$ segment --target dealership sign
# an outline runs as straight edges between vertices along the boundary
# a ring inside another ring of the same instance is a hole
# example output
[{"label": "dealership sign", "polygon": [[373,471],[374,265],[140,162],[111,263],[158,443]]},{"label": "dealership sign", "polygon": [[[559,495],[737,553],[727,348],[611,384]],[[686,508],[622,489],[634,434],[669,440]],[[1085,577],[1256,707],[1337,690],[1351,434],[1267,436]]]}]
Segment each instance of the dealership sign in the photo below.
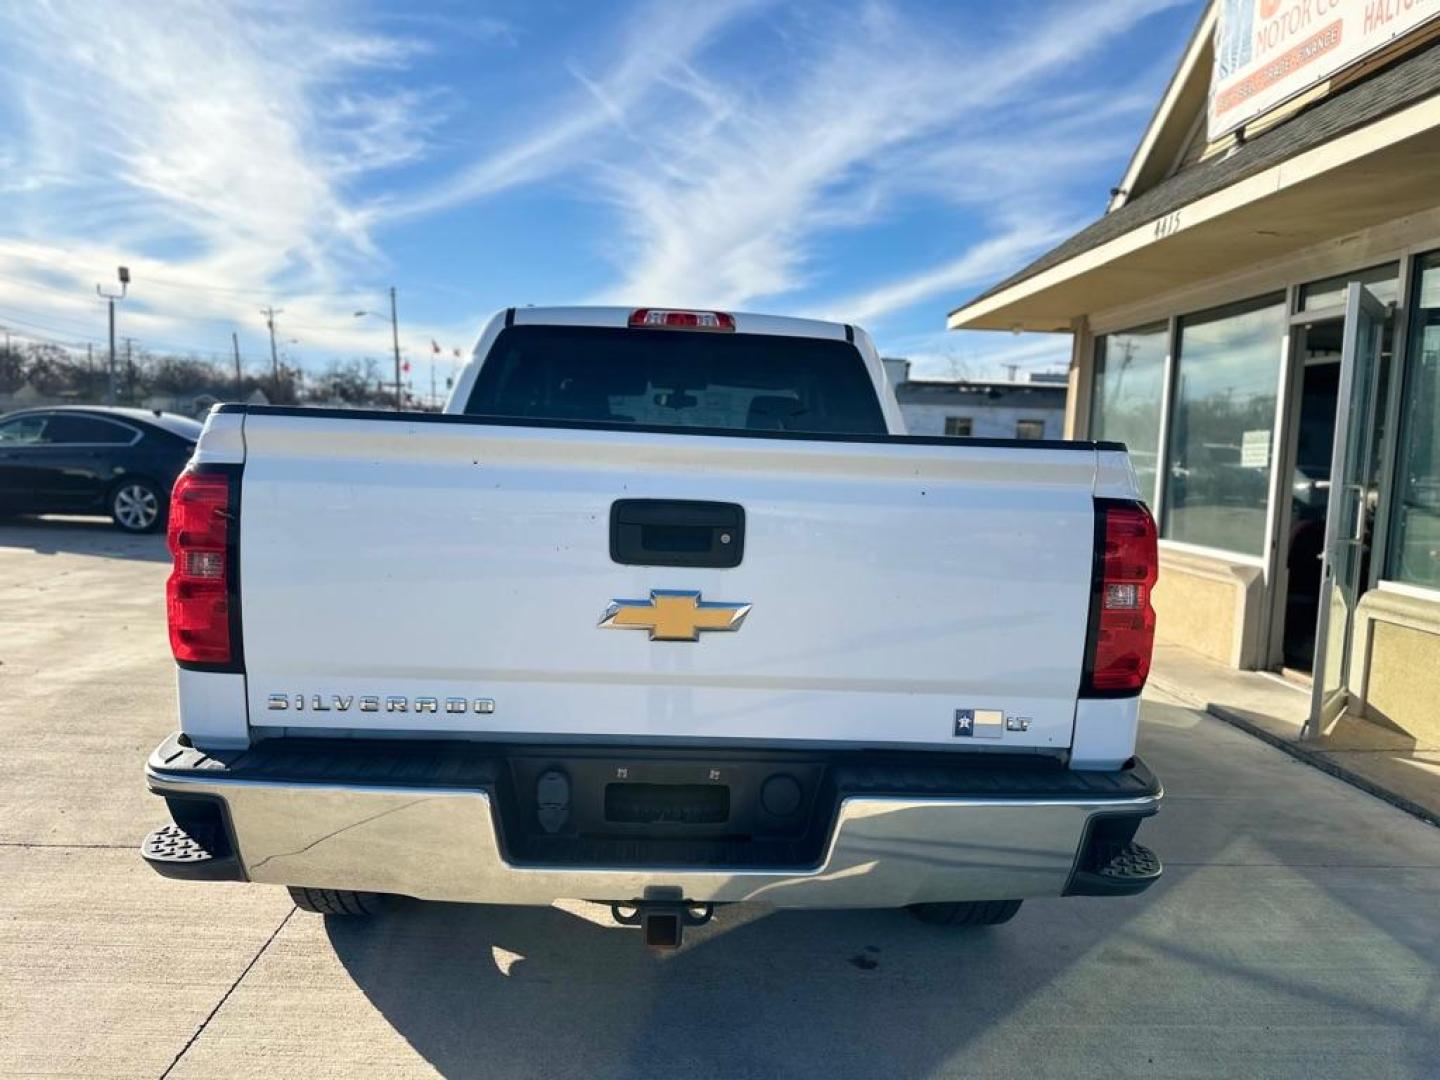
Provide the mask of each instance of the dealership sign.
[{"label": "dealership sign", "polygon": [[1440,14],[1440,0],[1220,0],[1215,45],[1215,63],[1208,118],[1208,135],[1212,140],[1235,129],[1291,97],[1311,87]]}]

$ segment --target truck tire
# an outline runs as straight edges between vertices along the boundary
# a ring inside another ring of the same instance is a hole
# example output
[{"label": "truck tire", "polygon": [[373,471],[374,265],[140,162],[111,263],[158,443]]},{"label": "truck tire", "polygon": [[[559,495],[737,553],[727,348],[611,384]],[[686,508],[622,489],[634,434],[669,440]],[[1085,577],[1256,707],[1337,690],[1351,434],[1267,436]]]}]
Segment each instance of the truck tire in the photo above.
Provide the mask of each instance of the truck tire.
[{"label": "truck tire", "polygon": [[300,910],[323,915],[352,916],[370,916],[380,914],[390,906],[391,896],[382,893],[324,889],[290,886],[288,890],[293,901]]},{"label": "truck tire", "polygon": [[1018,899],[1012,900],[922,903],[910,905],[908,909],[916,918],[927,924],[960,927],[992,926],[1006,923],[1019,911],[1022,901]]}]

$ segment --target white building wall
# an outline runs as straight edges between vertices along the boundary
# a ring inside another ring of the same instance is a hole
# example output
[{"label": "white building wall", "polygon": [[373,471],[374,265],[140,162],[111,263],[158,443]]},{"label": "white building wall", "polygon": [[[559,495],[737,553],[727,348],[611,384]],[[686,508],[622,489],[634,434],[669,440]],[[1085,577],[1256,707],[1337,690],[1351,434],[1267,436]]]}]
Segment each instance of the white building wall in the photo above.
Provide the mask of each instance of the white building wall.
[{"label": "white building wall", "polygon": [[1043,437],[1047,439],[1063,439],[1064,408],[1030,408],[957,400],[954,404],[938,405],[932,404],[900,403],[909,435],[945,435],[945,418],[953,416],[969,416],[972,421],[971,436],[979,438],[1015,438],[1018,420],[1042,420],[1045,426]]}]

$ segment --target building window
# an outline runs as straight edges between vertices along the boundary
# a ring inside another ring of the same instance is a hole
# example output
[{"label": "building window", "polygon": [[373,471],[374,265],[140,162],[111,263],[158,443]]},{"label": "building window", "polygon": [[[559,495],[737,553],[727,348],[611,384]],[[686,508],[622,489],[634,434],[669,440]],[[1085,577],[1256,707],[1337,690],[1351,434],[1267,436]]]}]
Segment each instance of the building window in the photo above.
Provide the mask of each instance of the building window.
[{"label": "building window", "polygon": [[951,437],[971,437],[973,426],[973,421],[971,417],[947,416],[944,422],[944,435]]},{"label": "building window", "polygon": [[1287,323],[1283,296],[1275,296],[1181,319],[1168,451],[1162,535],[1169,539],[1256,556],[1263,555],[1281,347]]},{"label": "building window", "polygon": [[1339,307],[1344,304],[1348,285],[1355,280],[1365,285],[1377,299],[1385,303],[1393,303],[1398,300],[1399,286],[1399,263],[1392,262],[1383,265],[1339,275],[1303,285],[1300,290],[1298,309],[1307,312]]},{"label": "building window", "polygon": [[1401,401],[1400,441],[1396,464],[1394,527],[1388,553],[1386,576],[1393,580],[1440,589],[1440,441],[1435,430],[1440,419],[1440,253],[1433,253],[1420,260],[1417,269],[1415,319],[1410,337],[1407,379]]},{"label": "building window", "polygon": [[1167,326],[1160,325],[1099,337],[1096,343],[1096,366],[1090,428],[1090,438],[1125,443],[1138,478],[1142,498],[1148,503],[1154,498],[1159,447],[1163,381],[1168,342]]},{"label": "building window", "polygon": [[1039,440],[1045,438],[1045,424],[1044,420],[1026,419],[1017,420],[1016,429],[1016,438],[1024,440]]}]

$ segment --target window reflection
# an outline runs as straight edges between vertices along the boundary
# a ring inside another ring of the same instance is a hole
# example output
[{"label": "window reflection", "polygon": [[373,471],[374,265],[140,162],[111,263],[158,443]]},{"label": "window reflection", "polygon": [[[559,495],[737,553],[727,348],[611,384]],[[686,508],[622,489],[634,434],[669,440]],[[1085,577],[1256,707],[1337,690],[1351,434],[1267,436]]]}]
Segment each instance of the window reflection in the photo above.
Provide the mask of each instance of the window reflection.
[{"label": "window reflection", "polygon": [[1183,319],[1181,325],[1162,534],[1169,539],[1251,555],[1263,554],[1280,355],[1286,323],[1283,296],[1279,295]]},{"label": "window reflection", "polygon": [[1164,323],[1154,326],[1103,336],[1096,341],[1096,369],[1090,433],[1093,439],[1123,442],[1127,445],[1138,479],[1141,496],[1147,503],[1152,502],[1155,494],[1164,370],[1168,332]]},{"label": "window reflection", "polygon": [[1395,527],[1389,553],[1387,578],[1440,589],[1440,442],[1435,435],[1440,416],[1440,252],[1425,257],[1418,269],[1417,308],[1411,341],[1408,376],[1402,400],[1402,437],[1397,460]]},{"label": "window reflection", "polygon": [[1366,286],[1373,295],[1383,303],[1397,302],[1399,290],[1399,264],[1392,262],[1380,266],[1338,275],[1303,285],[1300,291],[1299,310],[1309,312],[1342,305],[1345,301],[1348,284],[1358,281]]}]

